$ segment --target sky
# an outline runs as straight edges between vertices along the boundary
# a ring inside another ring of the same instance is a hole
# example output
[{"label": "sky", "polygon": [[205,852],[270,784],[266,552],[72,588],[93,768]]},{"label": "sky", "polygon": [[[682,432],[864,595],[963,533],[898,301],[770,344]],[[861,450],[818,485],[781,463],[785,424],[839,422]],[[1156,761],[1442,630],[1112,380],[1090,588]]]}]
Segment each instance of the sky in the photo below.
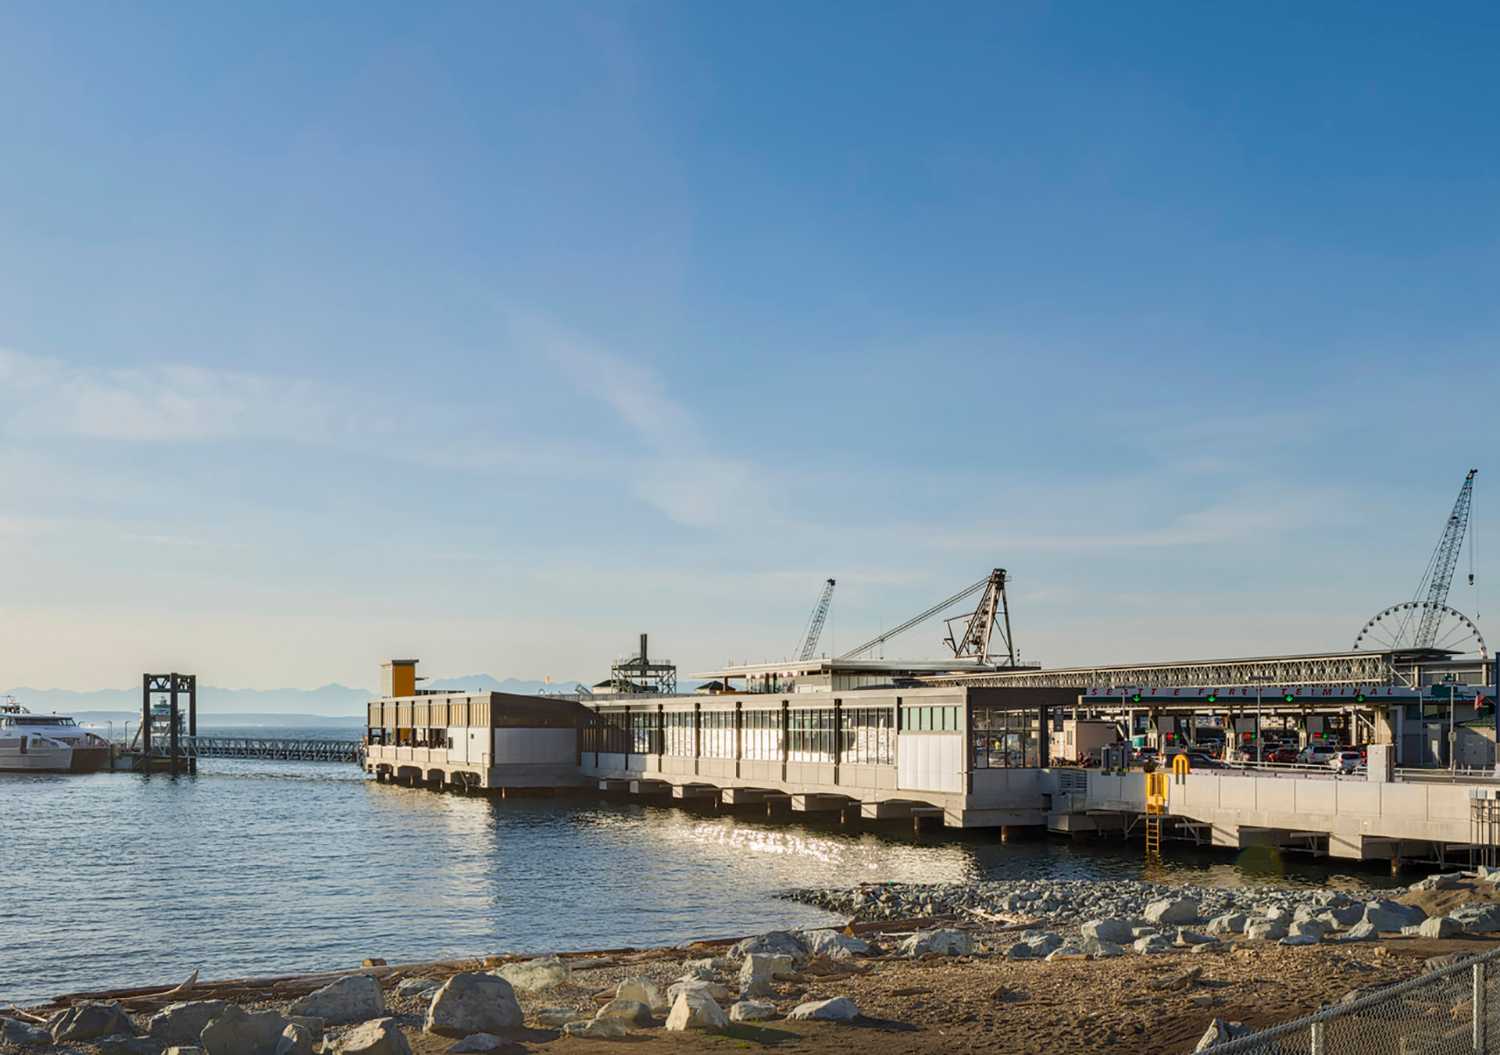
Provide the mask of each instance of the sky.
[{"label": "sky", "polygon": [[[821,650],[839,652],[1005,566],[1021,658],[1051,665],[1344,649],[1370,615],[1412,595],[1466,471],[1475,466],[1475,573],[1449,599],[1487,629],[1500,468],[1494,461],[1500,178],[1494,52],[1500,9],[1480,4],[1014,4],[368,3],[0,5],[0,684],[90,688],[134,685],[143,670],[185,670],[223,687],[376,685],[381,659],[416,655],[427,673],[598,680],[642,632],[686,673],[791,653],[825,577],[839,581]],[[931,624],[892,643],[886,655],[938,657],[939,629]]]}]

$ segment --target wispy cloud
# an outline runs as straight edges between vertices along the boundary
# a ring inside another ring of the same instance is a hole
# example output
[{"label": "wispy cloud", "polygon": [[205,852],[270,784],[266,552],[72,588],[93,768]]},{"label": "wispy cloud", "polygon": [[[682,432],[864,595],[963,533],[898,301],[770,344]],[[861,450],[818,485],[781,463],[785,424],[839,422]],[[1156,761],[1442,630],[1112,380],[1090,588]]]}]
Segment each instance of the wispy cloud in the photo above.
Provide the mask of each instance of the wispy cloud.
[{"label": "wispy cloud", "polygon": [[674,397],[656,373],[546,319],[528,316],[512,318],[512,332],[518,343],[545,356],[580,394],[604,404],[641,441],[642,457],[629,468],[635,495],[679,524],[703,529],[725,525],[749,495],[773,495],[762,470],[752,462],[716,454],[695,414]]}]

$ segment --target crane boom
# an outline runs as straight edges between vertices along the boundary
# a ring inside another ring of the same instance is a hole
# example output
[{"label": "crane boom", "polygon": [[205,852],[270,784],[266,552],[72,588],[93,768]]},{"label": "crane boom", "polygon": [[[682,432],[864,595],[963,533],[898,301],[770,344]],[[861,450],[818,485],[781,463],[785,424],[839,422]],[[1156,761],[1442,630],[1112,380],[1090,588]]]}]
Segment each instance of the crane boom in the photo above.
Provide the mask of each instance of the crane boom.
[{"label": "crane boom", "polygon": [[813,610],[798,650],[797,659],[803,661],[810,659],[814,656],[831,604],[831,600],[835,586],[835,579],[828,578],[820,597]]},{"label": "crane boom", "polygon": [[892,629],[887,631],[856,648],[839,656],[840,659],[851,659],[870,651],[883,643],[939,613],[951,606],[979,592],[989,585],[994,576],[988,576]]},{"label": "crane boom", "polygon": [[1429,564],[1428,571],[1418,589],[1417,597],[1421,597],[1423,586],[1427,589],[1426,603],[1423,607],[1421,620],[1413,640],[1413,647],[1423,649],[1432,648],[1451,584],[1451,580],[1459,558],[1468,524],[1472,499],[1473,482],[1478,469],[1471,469],[1467,475],[1446,524],[1444,532]]}]

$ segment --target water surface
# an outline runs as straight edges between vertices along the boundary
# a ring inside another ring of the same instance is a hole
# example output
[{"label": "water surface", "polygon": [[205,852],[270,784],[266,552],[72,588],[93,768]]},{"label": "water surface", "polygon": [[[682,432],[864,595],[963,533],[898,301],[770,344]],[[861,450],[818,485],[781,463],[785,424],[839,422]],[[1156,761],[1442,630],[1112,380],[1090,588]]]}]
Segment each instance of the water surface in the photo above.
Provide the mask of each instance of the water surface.
[{"label": "water surface", "polygon": [[[787,888],[878,881],[939,882],[989,878],[1097,878],[1142,876],[1140,846],[1041,839],[1002,846],[995,831],[911,839],[898,833],[878,834],[589,799],[472,799],[375,784],[350,765],[204,760],[197,777],[125,774],[0,776],[0,1003],[41,999],[69,991],[178,982],[196,968],[209,978],[345,967],[372,956],[396,961],[516,951],[534,952],[656,944],[829,922],[827,913],[774,897]],[[1303,861],[1196,853],[1171,847],[1167,866],[1151,877],[1208,883],[1325,882],[1340,870]],[[1356,881],[1379,882],[1381,873],[1367,870]]]}]

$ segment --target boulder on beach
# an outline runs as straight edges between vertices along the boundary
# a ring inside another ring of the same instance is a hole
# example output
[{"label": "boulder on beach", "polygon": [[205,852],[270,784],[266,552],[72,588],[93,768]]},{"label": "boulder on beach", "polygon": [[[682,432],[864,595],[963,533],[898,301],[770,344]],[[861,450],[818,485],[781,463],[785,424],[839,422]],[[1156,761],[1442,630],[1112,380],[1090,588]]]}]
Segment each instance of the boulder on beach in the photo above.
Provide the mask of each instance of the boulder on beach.
[{"label": "boulder on beach", "polygon": [[290,1022],[285,1028],[277,1044],[274,1055],[313,1055],[315,1047],[315,1039],[311,1030],[296,1022]]},{"label": "boulder on beach", "polygon": [[617,996],[599,1008],[594,1017],[599,1020],[610,1020],[617,1021],[624,1025],[647,1027],[653,1023],[653,1010],[647,1003],[629,998],[622,998]]},{"label": "boulder on beach", "polygon": [[207,1055],[266,1055],[275,1051],[289,1022],[287,1018],[275,1011],[247,1012],[233,1004],[228,1004],[221,1013],[214,1017],[203,1029],[200,1035],[200,1044]]},{"label": "boulder on beach", "polygon": [[669,1031],[682,1031],[695,1030],[718,1032],[728,1028],[728,1018],[715,1000],[702,990],[690,989],[679,993],[667,1018],[665,1028]]},{"label": "boulder on beach", "polygon": [[380,984],[375,978],[362,974],[354,974],[343,977],[292,1002],[289,1007],[289,1014],[322,1018],[326,1024],[343,1025],[380,1018],[385,1015],[386,1007]]},{"label": "boulder on beach", "polygon": [[775,954],[751,954],[745,957],[739,976],[741,994],[748,996],[768,996],[774,992],[773,982],[777,979],[790,977],[794,972],[794,965],[790,956]]},{"label": "boulder on beach", "polygon": [[1466,878],[1462,872],[1449,872],[1432,875],[1410,885],[1408,889],[1414,891],[1437,891],[1457,889]]},{"label": "boulder on beach", "polygon": [[645,1004],[654,1011],[665,1013],[669,1007],[668,1002],[657,985],[648,978],[637,976],[630,976],[621,980],[616,989],[616,998],[638,1001]]},{"label": "boulder on beach", "polygon": [[488,1033],[476,1033],[462,1039],[447,1048],[448,1055],[482,1055],[486,1053],[507,1052],[514,1051],[523,1052],[524,1050],[514,1043]]},{"label": "boulder on beach", "polygon": [[537,992],[559,985],[568,980],[571,972],[566,963],[556,956],[549,956],[518,963],[503,965],[490,973],[509,982],[516,992]]},{"label": "boulder on beach", "polygon": [[718,982],[692,978],[684,978],[673,983],[668,987],[667,1002],[669,1007],[675,1006],[679,996],[686,992],[698,992],[717,1002],[729,1000],[732,995],[726,986]]},{"label": "boulder on beach", "polygon": [[1470,903],[1453,910],[1449,915],[1466,933],[1479,934],[1500,931],[1500,905],[1484,903]]},{"label": "boulder on beach", "polygon": [[103,1003],[84,1003],[75,1005],[52,1016],[47,1025],[54,1042],[60,1043],[88,1041],[101,1037],[119,1034],[134,1035],[137,1031],[132,1021],[117,1002]]},{"label": "boulder on beach", "polygon": [[562,1028],[566,1035],[585,1039],[608,1040],[623,1039],[629,1034],[624,1022],[613,1019],[595,1019],[586,1021],[570,1022]]},{"label": "boulder on beach", "polygon": [[832,929],[823,929],[803,932],[801,936],[811,956],[821,956],[836,960],[848,959],[857,956],[869,955],[874,951],[872,946],[863,940]]},{"label": "boulder on beach", "polygon": [[122,1033],[98,1038],[91,1042],[101,1055],[161,1055],[163,1048],[162,1044],[153,1038]]},{"label": "boulder on beach", "polygon": [[899,947],[901,955],[913,958],[917,958],[928,955],[955,956],[973,954],[973,940],[967,932],[952,928],[944,928],[927,931],[918,931],[903,941]]},{"label": "boulder on beach", "polygon": [[1151,935],[1140,938],[1133,942],[1132,947],[1136,953],[1144,955],[1158,955],[1173,951],[1173,944],[1161,935]]},{"label": "boulder on beach", "polygon": [[779,1017],[775,1004],[766,1001],[742,999],[731,1006],[728,1014],[731,1022],[755,1022],[772,1020]]},{"label": "boulder on beach", "polygon": [[1333,940],[1341,942],[1360,942],[1378,939],[1378,932],[1373,925],[1365,922],[1358,922],[1345,933],[1339,935]]},{"label": "boulder on beach", "polygon": [[836,997],[831,999],[803,1003],[794,1008],[787,1016],[789,1020],[804,1021],[830,1021],[847,1022],[858,1018],[860,1013],[854,1002],[846,997]]},{"label": "boulder on beach", "polygon": [[332,1048],[334,1055],[412,1055],[407,1039],[393,1018],[386,1017],[365,1022],[353,1028],[341,1036]]},{"label": "boulder on beach", "polygon": [[1444,939],[1454,937],[1463,932],[1463,928],[1458,921],[1446,916],[1433,916],[1423,921],[1417,928],[1418,935],[1423,938]]},{"label": "boulder on beach", "polygon": [[1132,920],[1115,917],[1090,920],[1083,924],[1079,931],[1086,938],[1093,938],[1121,945],[1130,943],[1135,937],[1134,932],[1135,926]]},{"label": "boulder on beach", "polygon": [[145,1025],[147,1034],[166,1045],[197,1046],[204,1027],[228,1006],[224,1000],[205,1000],[170,1004],[150,1017]]},{"label": "boulder on beach", "polygon": [[1080,942],[1079,946],[1086,955],[1095,958],[1111,958],[1124,955],[1125,949],[1119,944],[1097,938],[1085,938]]},{"label": "boulder on beach", "polygon": [[405,978],[397,984],[396,989],[397,995],[401,997],[418,997],[433,993],[440,987],[441,983],[434,979],[422,977]]},{"label": "boulder on beach", "polygon": [[733,959],[741,959],[751,954],[762,954],[785,955],[800,963],[808,958],[810,952],[803,940],[793,933],[785,931],[772,931],[759,935],[744,939],[731,948],[730,954]]},{"label": "boulder on beach", "polygon": [[451,977],[433,997],[424,1022],[425,1032],[460,1039],[474,1033],[500,1033],[517,1028],[523,1022],[523,1016],[513,988],[506,979],[487,973],[460,973]]},{"label": "boulder on beach", "polygon": [[12,1045],[18,1047],[51,1046],[52,1036],[42,1027],[12,1018],[0,1017],[0,1044]]},{"label": "boulder on beach", "polygon": [[1146,906],[1144,917],[1148,923],[1162,925],[1177,925],[1197,922],[1200,902],[1193,898],[1181,897],[1156,900]]},{"label": "boulder on beach", "polygon": [[1277,941],[1287,936],[1289,932],[1289,924],[1287,920],[1278,918],[1253,920],[1245,927],[1244,934],[1248,940],[1262,940]]},{"label": "boulder on beach", "polygon": [[1362,919],[1380,932],[1399,933],[1404,926],[1420,924],[1427,914],[1419,907],[1406,905],[1387,899],[1377,899],[1366,904]]}]

